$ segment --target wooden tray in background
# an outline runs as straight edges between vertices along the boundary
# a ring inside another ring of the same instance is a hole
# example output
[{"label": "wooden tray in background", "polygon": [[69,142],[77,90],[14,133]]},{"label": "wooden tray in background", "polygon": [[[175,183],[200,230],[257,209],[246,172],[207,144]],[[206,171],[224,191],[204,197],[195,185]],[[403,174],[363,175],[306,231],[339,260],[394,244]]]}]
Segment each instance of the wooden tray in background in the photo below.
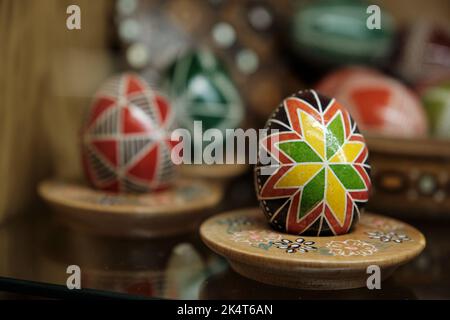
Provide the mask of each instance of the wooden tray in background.
[{"label": "wooden tray in background", "polygon": [[370,210],[391,214],[399,216],[421,218],[433,217],[440,218],[450,218],[450,141],[443,139],[395,139],[369,136],[366,140],[369,148],[369,157],[372,168],[372,175],[373,191],[368,206]]}]

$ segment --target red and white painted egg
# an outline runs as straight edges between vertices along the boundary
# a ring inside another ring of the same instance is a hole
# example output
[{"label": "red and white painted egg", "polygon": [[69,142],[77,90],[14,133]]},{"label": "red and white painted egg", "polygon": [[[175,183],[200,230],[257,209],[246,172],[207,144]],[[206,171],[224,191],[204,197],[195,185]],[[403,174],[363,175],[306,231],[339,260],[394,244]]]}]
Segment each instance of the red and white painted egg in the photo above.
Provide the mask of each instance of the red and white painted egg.
[{"label": "red and white painted egg", "polygon": [[114,192],[142,193],[165,188],[169,186],[173,179],[174,169],[170,154],[173,145],[170,139],[170,131],[173,125],[173,113],[167,100],[148,85],[144,79],[134,74],[125,73],[113,77],[106,81],[96,94],[94,98],[82,128],[82,152],[85,175],[88,181],[97,189]]},{"label": "red and white painted egg", "polygon": [[315,88],[323,94],[334,97],[347,107],[352,116],[359,125],[361,130],[371,134],[395,137],[411,138],[425,136],[428,131],[428,125],[427,118],[419,98],[409,89],[397,80],[382,74],[374,70],[361,67],[347,67],[332,73],[323,79]]}]

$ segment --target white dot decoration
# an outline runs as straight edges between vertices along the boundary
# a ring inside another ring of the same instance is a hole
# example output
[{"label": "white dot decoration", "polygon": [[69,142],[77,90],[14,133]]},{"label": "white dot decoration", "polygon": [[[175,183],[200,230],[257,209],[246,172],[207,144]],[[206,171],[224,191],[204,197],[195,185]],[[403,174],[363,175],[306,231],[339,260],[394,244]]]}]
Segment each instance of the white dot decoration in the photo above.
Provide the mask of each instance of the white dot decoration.
[{"label": "white dot decoration", "polygon": [[433,176],[429,175],[424,175],[420,178],[419,183],[419,187],[420,191],[424,194],[432,194],[436,187],[436,182]]},{"label": "white dot decoration", "polygon": [[244,49],[244,50],[239,51],[236,57],[236,63],[238,68],[241,72],[245,74],[249,74],[253,73],[258,69],[259,63],[259,59],[257,54],[252,50],[248,49]]},{"label": "white dot decoration", "polygon": [[264,31],[271,27],[273,19],[271,14],[268,10],[268,9],[262,6],[257,6],[252,8],[251,8],[248,14],[249,20],[253,28],[260,31]]},{"label": "white dot decoration", "polygon": [[140,27],[138,22],[132,19],[126,19],[119,23],[119,35],[123,40],[131,42],[137,39],[139,35],[140,31]]},{"label": "white dot decoration", "polygon": [[129,15],[131,14],[136,10],[137,6],[137,0],[118,0],[116,6],[117,6],[117,10],[119,13],[120,14],[125,15]]},{"label": "white dot decoration", "polygon": [[236,38],[236,34],[234,28],[229,24],[224,22],[220,22],[213,27],[212,34],[214,40],[217,45],[223,48],[227,48],[232,46],[235,42]]},{"label": "white dot decoration", "polygon": [[138,69],[142,68],[146,66],[149,60],[149,54],[147,48],[141,43],[133,43],[127,50],[126,54],[128,63],[134,68]]}]

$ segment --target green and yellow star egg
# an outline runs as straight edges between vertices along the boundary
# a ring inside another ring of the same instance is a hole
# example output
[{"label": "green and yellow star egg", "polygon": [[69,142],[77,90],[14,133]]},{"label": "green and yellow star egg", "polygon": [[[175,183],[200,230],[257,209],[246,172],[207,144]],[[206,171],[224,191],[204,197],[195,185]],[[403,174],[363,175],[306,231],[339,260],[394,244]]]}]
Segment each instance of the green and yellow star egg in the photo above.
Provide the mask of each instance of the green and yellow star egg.
[{"label": "green and yellow star egg", "polygon": [[[279,149],[297,163],[276,185],[276,187],[285,188],[293,187],[297,188],[305,185],[299,215],[301,217],[324,198],[342,225],[345,217],[346,189],[363,190],[364,184],[358,174],[351,166],[337,163],[352,163],[364,148],[364,144],[360,142],[354,142],[344,143],[344,135],[342,122],[340,113],[323,131],[323,126],[301,110],[300,116],[305,135],[305,141],[295,141],[278,144]],[[324,143],[326,148],[326,161],[324,157]]]},{"label": "green and yellow star egg", "polygon": [[[313,212],[316,214],[318,206],[324,206],[320,218],[321,220],[329,209],[333,216],[328,220],[336,220],[331,222],[326,219],[333,233],[342,233],[350,228],[353,217],[349,218],[355,209],[359,213],[358,205],[347,203],[352,200],[352,193],[356,191],[357,201],[366,202],[370,181],[368,177],[367,150],[363,139],[354,126],[349,134],[349,121],[345,124],[344,117],[350,117],[346,110],[338,110],[327,124],[324,118],[321,103],[319,96],[314,92],[321,114],[319,118],[315,112],[308,113],[300,109],[295,114],[299,119],[288,117],[289,125],[297,133],[298,139],[276,142],[268,152],[280,152],[290,160],[285,163],[280,162],[280,167],[289,166],[288,170],[280,169],[261,186],[259,195],[266,203],[265,210],[270,209],[266,201],[279,198],[280,193],[276,190],[284,190],[284,194],[289,194],[289,190],[294,190],[290,195],[289,214],[295,214],[298,225],[294,226],[294,230],[305,228],[301,221]],[[285,216],[286,222],[285,229],[289,232],[293,219]],[[272,222],[281,210],[276,209],[276,213],[268,212]],[[298,208],[292,208],[296,202],[292,199],[296,197],[300,197]],[[354,166],[361,166],[360,173]],[[303,104],[312,108],[308,102]],[[286,159],[280,155],[278,159]],[[317,232],[321,233],[321,226]],[[333,105],[332,100],[328,106]],[[278,228],[282,227],[278,223]]]}]

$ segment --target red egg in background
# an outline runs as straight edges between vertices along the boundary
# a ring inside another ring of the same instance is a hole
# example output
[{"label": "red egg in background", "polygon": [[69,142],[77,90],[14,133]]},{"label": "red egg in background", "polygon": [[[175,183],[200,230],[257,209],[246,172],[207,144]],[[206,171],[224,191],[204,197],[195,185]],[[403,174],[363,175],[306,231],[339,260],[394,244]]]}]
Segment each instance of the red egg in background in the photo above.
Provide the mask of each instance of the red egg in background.
[{"label": "red egg in background", "polygon": [[349,111],[362,130],[370,134],[406,138],[422,137],[428,134],[427,117],[419,99],[413,92],[400,82],[390,77],[384,75],[375,70],[362,67],[347,67],[336,71],[325,77],[315,88],[323,94],[335,98],[341,103],[347,106]]},{"label": "red egg in background", "polygon": [[167,100],[148,85],[144,79],[134,74],[125,73],[111,78],[104,83],[95,96],[82,128],[82,152],[84,169],[86,178],[95,188],[106,191],[117,192],[142,193],[165,188],[169,186],[173,180],[174,168],[170,154],[173,145],[170,140],[170,130],[173,125],[173,113]]}]

